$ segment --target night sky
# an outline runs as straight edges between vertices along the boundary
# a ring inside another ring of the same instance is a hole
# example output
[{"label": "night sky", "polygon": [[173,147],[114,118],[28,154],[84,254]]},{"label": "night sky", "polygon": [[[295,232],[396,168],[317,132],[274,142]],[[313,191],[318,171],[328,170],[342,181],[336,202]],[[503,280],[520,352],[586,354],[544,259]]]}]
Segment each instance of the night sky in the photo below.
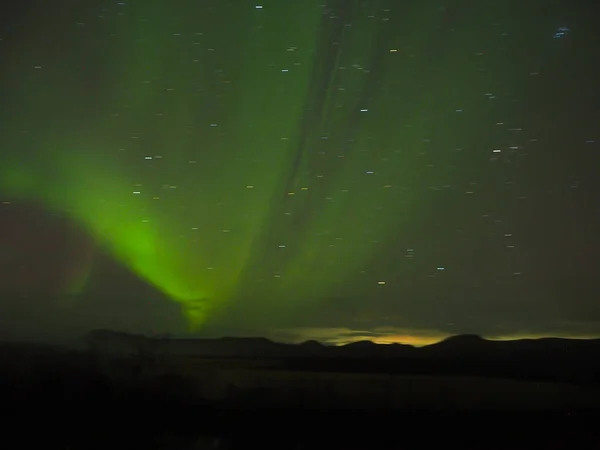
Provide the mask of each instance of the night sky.
[{"label": "night sky", "polygon": [[75,1],[25,0],[1,6],[0,16],[0,338],[61,336],[99,327],[135,332],[213,335],[260,335],[287,341],[314,339],[335,343],[368,338],[380,342],[425,343],[451,334],[474,333],[489,337],[558,336],[590,337],[600,334],[598,268],[600,216],[600,15],[587,0],[510,0],[503,2],[467,0],[195,0]]}]

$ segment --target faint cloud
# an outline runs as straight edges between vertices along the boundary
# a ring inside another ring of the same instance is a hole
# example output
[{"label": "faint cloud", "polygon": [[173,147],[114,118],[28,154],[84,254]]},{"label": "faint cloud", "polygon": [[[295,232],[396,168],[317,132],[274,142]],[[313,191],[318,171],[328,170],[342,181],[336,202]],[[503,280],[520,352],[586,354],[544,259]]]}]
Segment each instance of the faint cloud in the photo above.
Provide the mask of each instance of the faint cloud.
[{"label": "faint cloud", "polygon": [[380,344],[391,344],[395,343],[422,346],[437,342],[449,336],[445,333],[435,330],[419,330],[391,327],[378,327],[371,329],[354,329],[342,327],[297,327],[299,328],[282,329],[278,330],[273,333],[273,338],[280,341],[296,343],[303,342],[309,340],[315,340],[327,345],[343,345],[355,342],[368,340]]},{"label": "faint cloud", "polygon": [[[417,329],[387,326],[383,327],[366,328],[355,329],[347,327],[300,327],[277,330],[270,334],[273,339],[280,342],[297,343],[304,342],[308,340],[315,340],[326,345],[343,345],[360,341],[371,341],[378,344],[399,344],[412,345],[418,347],[432,344],[440,341],[452,335],[451,333],[433,329]],[[555,330],[551,332],[540,332],[533,331],[511,332],[481,335],[486,339],[495,340],[534,339],[549,337],[589,339],[599,336],[590,329],[590,333],[575,332],[575,329],[580,328],[580,324],[572,324],[572,332],[568,326],[563,326],[561,330]]]}]

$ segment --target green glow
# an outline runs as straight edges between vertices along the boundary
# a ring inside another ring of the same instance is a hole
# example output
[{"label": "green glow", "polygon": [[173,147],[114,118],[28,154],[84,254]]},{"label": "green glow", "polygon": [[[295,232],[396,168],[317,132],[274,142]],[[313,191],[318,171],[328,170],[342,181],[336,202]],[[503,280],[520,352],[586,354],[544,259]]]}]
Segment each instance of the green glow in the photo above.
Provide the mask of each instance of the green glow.
[{"label": "green glow", "polygon": [[[296,302],[335,295],[344,282],[354,289],[353,278],[375,253],[371,236],[392,236],[406,217],[406,202],[389,188],[401,174],[404,183],[417,176],[385,160],[407,137],[377,129],[392,100],[381,94],[398,82],[394,75],[373,80],[370,68],[377,52],[386,51],[379,40],[384,30],[368,16],[382,6],[376,1],[367,7],[354,6],[353,24],[337,36],[328,35],[330,21],[317,0],[266,3],[270,15],[233,8],[230,28],[206,18],[197,27],[211,32],[189,34],[194,22],[184,9],[174,13],[166,0],[145,1],[128,7],[128,20],[113,27],[110,62],[116,78],[110,92],[96,100],[103,115],[79,120],[76,112],[87,107],[66,85],[57,90],[56,78],[49,78],[43,93],[28,106],[49,117],[51,105],[64,104],[66,125],[39,131],[45,139],[36,143],[40,156],[35,163],[3,163],[0,180],[3,188],[17,197],[37,200],[52,208],[67,211],[122,263],[181,305],[192,326],[200,326],[210,313],[232,298],[249,297]],[[213,91],[224,94],[223,111],[202,115],[198,106],[213,98],[202,94],[214,82],[215,67],[223,73]],[[219,64],[211,63],[212,53],[206,50],[205,34],[220,35]],[[375,133],[387,134],[386,149],[368,153],[361,152]],[[348,129],[353,129],[352,150],[342,155],[329,155],[328,141],[344,149]],[[71,282],[71,292],[80,292],[88,273]],[[174,18],[188,33],[182,38],[167,17]],[[333,38],[343,42],[348,52],[331,50]],[[320,168],[336,163],[340,166],[324,175]],[[349,116],[338,113],[340,103],[353,113]],[[367,104],[347,104],[357,98],[368,99]],[[378,210],[395,220],[377,218]],[[188,38],[188,47],[175,41]],[[373,174],[365,173],[365,167],[372,167]],[[193,53],[197,43],[203,52]],[[343,85],[351,96],[337,88]]]},{"label": "green glow", "polygon": [[[183,306],[193,324],[201,324],[208,309],[231,295],[250,255],[254,242],[268,219],[270,199],[280,182],[280,174],[290,159],[288,147],[294,147],[298,116],[301,112],[307,92],[312,64],[312,52],[319,27],[320,11],[316,2],[304,2],[302,6],[279,6],[282,16],[300,20],[281,24],[278,31],[303,50],[293,56],[298,65],[293,84],[286,80],[266,88],[260,67],[269,59],[269,46],[273,51],[281,45],[272,41],[272,35],[257,38],[252,27],[260,26],[263,19],[256,17],[247,30],[237,30],[237,53],[245,59],[236,58],[235,65],[241,65],[234,89],[237,97],[227,120],[236,132],[220,149],[199,149],[199,178],[205,178],[205,183],[180,187],[177,156],[185,156],[200,141],[185,130],[193,121],[193,111],[199,100],[190,95],[173,95],[176,105],[160,126],[170,131],[165,135],[149,136],[146,144],[158,143],[148,155],[163,154],[161,171],[166,183],[177,188],[157,188],[157,179],[124,170],[124,158],[131,157],[132,149],[119,152],[109,138],[128,128],[147,111],[160,112],[165,90],[161,78],[171,79],[171,85],[181,91],[192,84],[195,75],[174,58],[165,40],[171,38],[165,18],[171,7],[164,1],[146,1],[135,7],[133,25],[125,24],[119,29],[122,48],[115,44],[113,63],[121,66],[126,76],[114,88],[106,103],[122,111],[119,115],[101,119],[77,132],[78,137],[45,136],[47,144],[41,151],[45,158],[44,163],[24,165],[6,164],[2,166],[1,182],[4,189],[20,198],[41,200],[49,207],[66,211],[79,221],[121,262]],[[36,108],[47,108],[49,104],[73,103],[74,110],[79,99],[67,96],[58,101],[53,95],[52,85],[48,87]],[[190,249],[188,243],[180,237],[185,223],[198,225],[198,248]],[[217,242],[203,230],[224,225],[235,226],[230,239]],[[177,204],[178,189],[186,189],[186,197],[197,197],[197,211],[180,211]],[[232,161],[254,149],[265,146],[261,164],[251,168],[248,160]],[[226,198],[231,190],[241,188],[240,198],[218,210],[214,207],[215,199]],[[219,161],[209,155],[217,151],[230,152],[231,158]],[[44,180],[50,175],[60,174],[61,183],[49,185]],[[255,189],[244,191],[245,184],[256,183]],[[277,137],[289,137],[288,141],[277,139],[273,145],[274,130]],[[70,287],[75,291],[81,290],[74,281]],[[281,93],[286,92],[274,101],[271,94]],[[147,123],[141,127],[147,129],[153,125]],[[142,148],[138,158],[147,153]],[[205,268],[215,266],[209,273]]]},{"label": "green glow", "polygon": [[[594,193],[595,123],[589,109],[572,110],[594,86],[592,25],[569,14],[572,24],[556,22],[558,9],[541,21],[532,8],[517,16],[504,2],[443,2],[275,0],[260,1],[130,0],[109,2],[38,2],[37,8],[21,8],[0,37],[2,93],[0,112],[0,250],[7,312],[32,308],[31,327],[57,301],[65,306],[56,323],[80,320],[90,326],[108,321],[119,327],[178,328],[177,310],[205,334],[286,334],[285,329],[308,327],[305,338],[319,337],[321,328],[338,327],[333,343],[372,336],[387,342],[429,339],[456,332],[502,335],[539,332],[586,334],[598,331],[594,315],[593,227],[589,205]],[[23,304],[20,293],[51,293]],[[573,27],[573,33],[553,33],[557,26]],[[581,70],[562,71],[565,59]],[[561,75],[576,75],[577,82],[568,84]],[[554,246],[546,240],[568,235]]]}]

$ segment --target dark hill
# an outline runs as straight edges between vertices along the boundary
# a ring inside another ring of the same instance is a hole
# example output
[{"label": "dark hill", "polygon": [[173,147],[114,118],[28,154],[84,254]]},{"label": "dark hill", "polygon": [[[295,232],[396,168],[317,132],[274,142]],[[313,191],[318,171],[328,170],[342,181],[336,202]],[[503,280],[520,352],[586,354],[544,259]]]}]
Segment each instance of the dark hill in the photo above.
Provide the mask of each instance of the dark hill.
[{"label": "dark hill", "polygon": [[314,341],[308,341],[301,344],[282,344],[263,338],[228,337],[217,339],[161,339],[104,331],[89,333],[87,341],[95,353],[123,356],[145,354],[158,354],[176,357],[207,358],[231,358],[278,361],[277,368],[290,370],[398,373],[439,375],[452,374],[535,379],[581,383],[600,383],[600,339],[587,340],[550,338],[504,341],[488,340],[476,335],[459,335],[450,337],[440,342],[420,348],[401,344],[377,344],[370,341],[360,341],[341,346],[326,346]]}]

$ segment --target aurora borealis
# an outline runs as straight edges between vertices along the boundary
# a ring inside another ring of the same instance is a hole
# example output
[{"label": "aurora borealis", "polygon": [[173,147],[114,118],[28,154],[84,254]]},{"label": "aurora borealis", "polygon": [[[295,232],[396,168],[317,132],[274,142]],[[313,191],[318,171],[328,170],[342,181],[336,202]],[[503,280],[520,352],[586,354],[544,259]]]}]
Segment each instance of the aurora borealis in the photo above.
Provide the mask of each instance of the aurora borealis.
[{"label": "aurora borealis", "polygon": [[[58,318],[92,301],[103,304],[95,286],[110,286],[110,296],[136,298],[153,296],[178,307],[195,330],[222,333],[250,332],[284,336],[297,329],[343,330],[362,336],[397,334],[410,341],[416,336],[471,332],[492,336],[566,334],[595,335],[600,319],[594,275],[597,220],[598,108],[598,65],[587,51],[600,43],[592,21],[585,16],[583,2],[550,2],[542,19],[533,3],[517,13],[514,2],[490,6],[487,2],[449,1],[396,2],[391,0],[217,1],[157,0],[64,2],[59,5],[32,1],[5,24],[0,45],[3,62],[1,119],[0,212],[6,223],[19,207],[40,209],[62,217],[76,233],[62,233],[53,256],[71,249],[60,282],[41,284],[36,297],[69,295],[69,306],[43,306]],[[141,299],[134,314],[152,318],[143,327],[168,329]],[[36,237],[13,231],[12,242],[59,239],[46,230]],[[98,266],[119,265],[128,275],[116,281]],[[0,262],[10,271],[20,247],[15,245]],[[39,269],[19,286],[38,284]],[[104,326],[137,327],[105,320]],[[118,304],[105,307],[118,317]]]}]

